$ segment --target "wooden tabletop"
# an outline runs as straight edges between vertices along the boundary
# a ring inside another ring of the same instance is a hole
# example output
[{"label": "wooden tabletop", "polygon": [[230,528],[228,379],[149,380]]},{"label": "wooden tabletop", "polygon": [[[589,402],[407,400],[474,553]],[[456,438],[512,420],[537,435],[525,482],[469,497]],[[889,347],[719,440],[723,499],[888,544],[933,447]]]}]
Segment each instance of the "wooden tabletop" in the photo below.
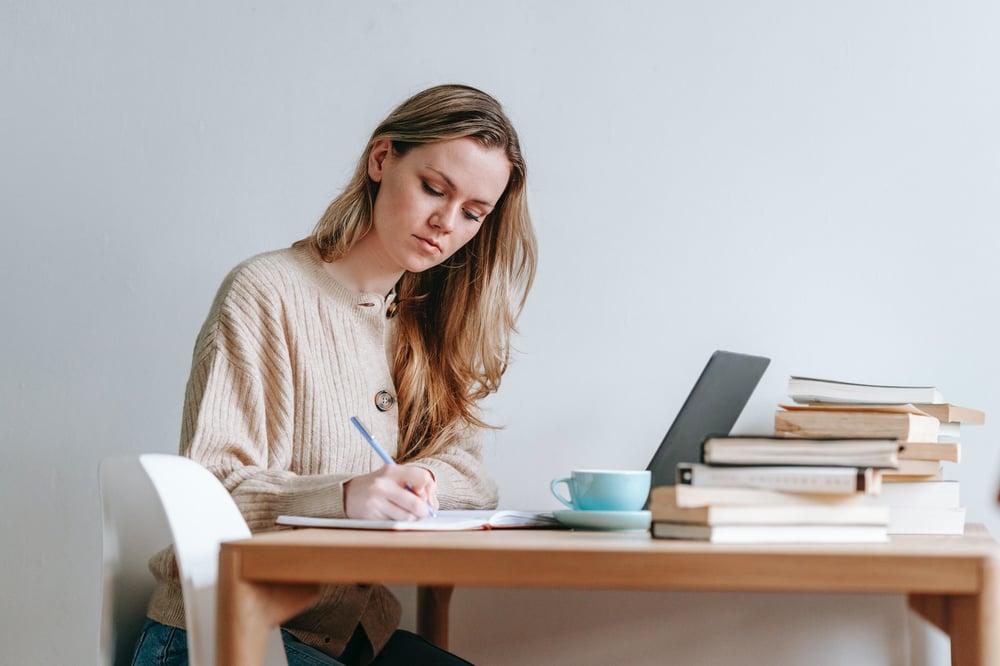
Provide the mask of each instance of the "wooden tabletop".
[{"label": "wooden tabletop", "polygon": [[278,583],[327,583],[374,582],[393,584],[591,588],[946,593],[975,593],[981,588],[980,572],[984,562],[998,557],[998,546],[981,525],[969,525],[965,536],[895,536],[885,544],[756,545],[717,545],[700,542],[653,539],[647,533],[516,530],[434,533],[315,529],[285,530],[223,545],[240,551],[242,579]]}]

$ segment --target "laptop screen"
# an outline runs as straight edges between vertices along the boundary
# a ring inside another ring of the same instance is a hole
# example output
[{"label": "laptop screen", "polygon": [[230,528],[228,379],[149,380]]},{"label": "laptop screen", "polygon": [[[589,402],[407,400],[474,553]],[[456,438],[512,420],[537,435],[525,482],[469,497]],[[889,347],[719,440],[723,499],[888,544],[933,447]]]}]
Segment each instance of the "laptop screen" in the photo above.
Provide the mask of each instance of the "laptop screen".
[{"label": "laptop screen", "polygon": [[675,484],[676,465],[680,462],[700,462],[701,443],[710,435],[727,435],[735,424],[770,362],[768,358],[719,350],[713,353],[647,467],[651,472],[651,487]]}]

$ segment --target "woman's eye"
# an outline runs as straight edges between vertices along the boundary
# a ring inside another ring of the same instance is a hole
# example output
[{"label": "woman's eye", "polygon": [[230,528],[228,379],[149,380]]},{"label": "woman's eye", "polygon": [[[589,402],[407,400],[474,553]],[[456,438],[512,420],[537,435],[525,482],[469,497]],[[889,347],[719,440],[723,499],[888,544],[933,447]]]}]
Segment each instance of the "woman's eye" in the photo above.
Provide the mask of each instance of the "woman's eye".
[{"label": "woman's eye", "polygon": [[464,210],[463,212],[466,218],[472,221],[477,222],[481,220],[480,216],[468,210]]},{"label": "woman's eye", "polygon": [[443,196],[443,192],[438,191],[433,188],[425,181],[421,181],[424,191],[428,194],[439,197]]}]

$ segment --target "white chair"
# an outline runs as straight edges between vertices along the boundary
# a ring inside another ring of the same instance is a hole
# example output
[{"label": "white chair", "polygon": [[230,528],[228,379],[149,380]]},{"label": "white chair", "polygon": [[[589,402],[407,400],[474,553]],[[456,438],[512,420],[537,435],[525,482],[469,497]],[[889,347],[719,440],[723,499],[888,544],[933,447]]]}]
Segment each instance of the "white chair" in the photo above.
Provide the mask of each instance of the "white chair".
[{"label": "white chair", "polygon": [[148,560],[156,552],[171,542],[169,527],[156,492],[137,457],[105,459],[100,466],[100,486],[103,515],[103,584],[100,635],[100,664],[111,666],[128,666],[145,617],[146,609],[155,582],[148,568]]},{"label": "white chair", "polygon": [[[185,457],[161,454],[144,454],[140,456],[106,458],[100,465],[100,481],[103,509],[103,570],[104,592],[101,626],[101,663],[116,666],[129,663],[142,625],[154,580],[147,567],[149,557],[172,541],[176,553],[184,600],[190,666],[215,666],[216,590],[219,544],[224,541],[250,537],[250,531],[232,498],[219,481],[203,466]],[[275,628],[269,633],[265,663],[269,666],[287,666],[279,629]]]}]

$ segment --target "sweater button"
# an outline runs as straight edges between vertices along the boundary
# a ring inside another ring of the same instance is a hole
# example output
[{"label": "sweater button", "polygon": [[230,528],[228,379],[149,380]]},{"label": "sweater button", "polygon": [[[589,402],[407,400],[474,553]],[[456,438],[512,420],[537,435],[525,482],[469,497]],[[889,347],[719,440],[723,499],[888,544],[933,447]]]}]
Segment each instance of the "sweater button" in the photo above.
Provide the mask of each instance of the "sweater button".
[{"label": "sweater button", "polygon": [[374,399],[376,408],[380,411],[383,412],[390,410],[394,405],[396,401],[395,397],[387,391],[381,390],[376,394]]}]

